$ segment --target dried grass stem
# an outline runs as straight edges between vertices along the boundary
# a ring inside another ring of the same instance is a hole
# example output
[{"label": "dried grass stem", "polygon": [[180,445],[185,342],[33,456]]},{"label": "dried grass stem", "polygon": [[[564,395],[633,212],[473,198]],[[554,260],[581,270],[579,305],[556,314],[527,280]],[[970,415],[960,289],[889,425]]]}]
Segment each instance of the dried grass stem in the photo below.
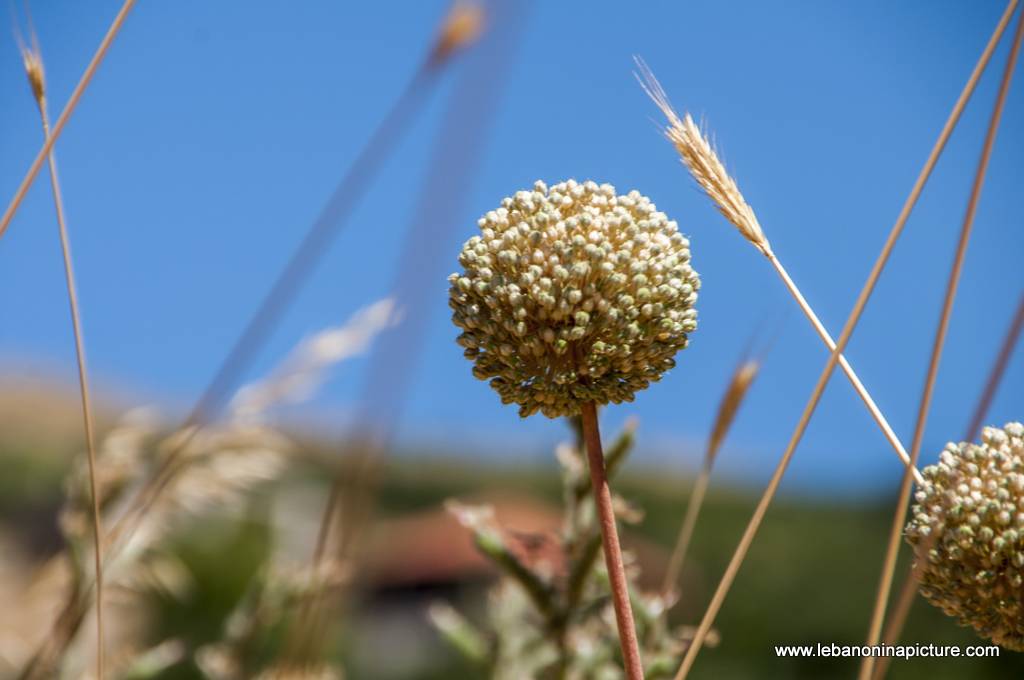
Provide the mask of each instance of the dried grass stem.
[{"label": "dried grass stem", "polygon": [[[1013,43],[1009,53],[983,145],[945,292],[942,308],[920,401],[911,448],[911,460],[916,463],[920,452],[946,336],[979,201],[989,163],[1024,32],[1024,13],[1021,13]],[[867,641],[868,647],[877,644],[880,636],[895,569],[913,481],[909,474],[904,474],[890,532],[889,539]],[[868,680],[872,673],[874,657],[864,657],[859,674],[860,680]]]},{"label": "dried grass stem", "polygon": [[[730,588],[772,500],[797,444],[801,438],[843,350],[848,342],[898,239],[967,103],[975,88],[1005,25],[1001,22],[964,87],[910,192],[862,289],[832,353],[805,408],[795,431],[751,519],[712,599],[674,680],[683,680],[692,667]],[[1016,0],[1010,0],[1015,7]]]},{"label": "dried grass stem", "polygon": [[[47,156],[48,167],[61,247],[69,309],[75,349],[83,425],[86,447],[91,500],[95,579],[95,605],[97,632],[96,649],[96,670],[98,679],[103,680],[105,667],[104,650],[103,583],[102,524],[97,479],[97,458],[95,446],[95,427],[90,395],[88,372],[71,248],[55,155],[50,144],[50,150]],[[52,138],[46,94],[45,69],[35,33],[31,35],[32,46],[21,45],[25,69],[39,111],[42,130],[45,142],[49,143]]]}]

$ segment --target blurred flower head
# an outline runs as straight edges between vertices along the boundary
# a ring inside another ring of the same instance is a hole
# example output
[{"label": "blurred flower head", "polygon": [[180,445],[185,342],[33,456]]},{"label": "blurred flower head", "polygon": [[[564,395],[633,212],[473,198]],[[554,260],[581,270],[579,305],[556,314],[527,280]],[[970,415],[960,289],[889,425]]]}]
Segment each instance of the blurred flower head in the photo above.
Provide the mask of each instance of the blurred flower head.
[{"label": "blurred flower head", "polygon": [[983,430],[981,443],[947,444],[937,464],[924,468],[925,485],[916,493],[912,519],[906,529],[907,540],[915,548],[917,560],[924,565],[920,591],[925,598],[961,623],[972,627],[980,634],[1009,649],[1024,650],[1024,425],[1014,422],[1000,428],[990,427]]},{"label": "blurred flower head", "polygon": [[701,280],[690,264],[689,242],[670,219],[637,191],[618,196],[613,185],[569,180],[549,187],[539,180],[531,191],[520,191],[479,220],[480,234],[467,240],[458,259],[464,271],[449,276],[453,321],[463,332],[458,338],[477,378],[489,381],[504,403],[517,403],[524,418],[539,411],[550,418],[578,414],[581,402],[616,403],[627,401],[674,366],[674,354],[688,344],[688,334],[696,329],[696,299]]}]

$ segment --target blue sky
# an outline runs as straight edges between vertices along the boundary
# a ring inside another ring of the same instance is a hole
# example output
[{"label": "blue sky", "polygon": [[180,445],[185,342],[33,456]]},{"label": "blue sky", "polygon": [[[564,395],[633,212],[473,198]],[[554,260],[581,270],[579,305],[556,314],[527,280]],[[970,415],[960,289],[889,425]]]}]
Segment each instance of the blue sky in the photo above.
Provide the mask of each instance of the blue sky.
[{"label": "blue sky", "polygon": [[[641,418],[640,461],[676,469],[693,468],[729,372],[761,320],[779,336],[720,459],[722,473],[760,484],[783,448],[827,355],[768,264],[707,204],[658,132],[659,114],[632,79],[632,54],[643,56],[677,105],[705,119],[779,256],[836,336],[946,116],[1003,9],[1003,2],[903,2],[535,2],[529,12],[472,182],[458,184],[464,214],[438,231],[453,270],[459,245],[474,232],[476,217],[533,180],[594,179],[645,192],[691,236],[695,268],[702,274],[699,328],[673,373],[628,405],[608,410],[610,428],[630,414]],[[446,1],[354,3],[182,2],[140,2],[57,146],[93,369],[99,387],[183,407],[198,394],[360,146],[410,78],[447,6]],[[999,48],[906,231],[846,353],[908,447],[949,265],[1010,35]],[[1024,156],[1024,77],[1019,73],[1010,95],[977,218],[925,439],[926,461],[948,440],[960,438],[1024,282],[1019,198]],[[449,93],[465,62],[455,65],[399,145],[252,370],[256,376],[302,338],[390,291]],[[445,279],[440,275],[424,289],[430,332],[409,340],[422,346],[398,436],[485,457],[544,459],[564,427],[538,417],[523,421],[470,373],[448,320]],[[0,362],[21,370],[73,375],[73,358],[50,190],[42,176],[0,244]],[[892,490],[900,472],[895,457],[841,375],[835,376],[795,458],[786,489]],[[56,116],[120,3],[55,1],[33,5]],[[12,38],[0,54],[0,200],[9,200],[41,142],[38,119]],[[318,417],[343,423],[365,380],[366,360],[342,366],[314,405]],[[1016,354],[988,421],[1022,419],[1024,353]]]}]

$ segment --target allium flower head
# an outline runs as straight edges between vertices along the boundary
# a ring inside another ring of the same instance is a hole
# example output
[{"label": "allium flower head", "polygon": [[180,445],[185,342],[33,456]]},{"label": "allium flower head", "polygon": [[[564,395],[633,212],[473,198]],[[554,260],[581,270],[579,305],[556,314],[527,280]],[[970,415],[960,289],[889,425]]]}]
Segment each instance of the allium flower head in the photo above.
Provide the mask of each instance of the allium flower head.
[{"label": "allium flower head", "polygon": [[906,529],[907,540],[915,548],[917,561],[924,563],[920,589],[924,597],[964,625],[972,626],[979,634],[1009,649],[1024,651],[1024,424],[1010,423],[1003,428],[984,428],[980,445],[971,443],[947,444],[937,464],[922,469],[926,484],[916,492],[913,516]]},{"label": "allium flower head", "polygon": [[538,180],[532,191],[520,191],[478,221],[481,233],[467,240],[458,259],[464,271],[449,276],[453,322],[464,331],[458,338],[477,378],[489,381],[505,403],[517,403],[524,418],[539,411],[550,418],[578,414],[581,402],[616,403],[627,401],[674,366],[673,354],[687,346],[688,334],[696,328],[696,302],[700,279],[690,264],[689,241],[649,199],[634,191],[620,197],[612,185],[570,180],[548,187]]}]

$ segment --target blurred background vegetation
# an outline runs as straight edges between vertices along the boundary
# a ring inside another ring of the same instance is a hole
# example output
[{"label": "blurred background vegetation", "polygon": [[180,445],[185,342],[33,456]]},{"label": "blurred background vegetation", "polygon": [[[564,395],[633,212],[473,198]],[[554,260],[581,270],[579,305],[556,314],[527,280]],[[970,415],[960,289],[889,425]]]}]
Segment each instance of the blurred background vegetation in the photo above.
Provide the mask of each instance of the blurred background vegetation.
[{"label": "blurred background vegetation", "polygon": [[[178,424],[172,406],[200,392],[306,222],[411,74],[407,105],[422,97],[425,121],[405,124],[414,141],[384,179],[347,196],[367,211],[325,263],[310,296],[274,327],[265,352],[237,378],[261,370],[311,327],[386,290],[414,312],[363,367],[365,380],[331,384],[329,398],[279,421],[291,444],[264,435],[273,460],[265,469],[245,469],[244,454],[175,498],[183,507],[107,593],[111,677],[218,680],[255,677],[292,645],[295,606],[319,577],[344,589],[340,607],[328,607],[326,657],[350,679],[488,677],[449,645],[429,621],[430,607],[443,602],[483,626],[500,571],[475,548],[470,532],[443,508],[448,499],[493,506],[502,527],[530,541],[559,531],[563,491],[554,452],[537,454],[563,425],[538,418],[522,423],[471,377],[450,336],[426,330],[446,314],[443,274],[482,209],[535,177],[587,176],[645,188],[700,241],[701,334],[676,382],[644,396],[643,408],[617,407],[607,420],[640,415],[637,451],[614,487],[641,512],[623,529],[625,546],[642,569],[640,588],[658,587],[693,484],[680,464],[699,459],[702,424],[710,420],[721,381],[760,318],[780,327],[763,382],[714,476],[681,579],[681,599],[670,615],[673,625],[696,625],[750,515],[770,467],[823,354],[800,323],[776,321],[790,303],[696,191],[650,124],[651,107],[630,77],[630,55],[643,52],[696,112],[711,111],[759,206],[834,330],[853,291],[1002,3],[926,5],[791,3],[658,3],[625,13],[620,3],[536,3],[533,19],[513,5],[497,27],[529,26],[455,82],[447,109],[429,103],[432,86],[416,64],[439,64],[434,24],[448,3],[436,3],[310,3],[286,12],[258,3],[149,4],[123,39],[60,148],[84,280],[103,437],[146,398],[116,399],[102,387],[121,383],[154,393],[170,413],[154,427],[165,436]],[[830,391],[781,497],[774,503],[715,625],[721,643],[704,648],[690,678],[855,678],[860,659],[776,658],[774,645],[863,643],[895,500],[898,468],[845,386]],[[0,680],[13,679],[32,652],[51,640],[68,585],[89,575],[88,540],[75,544],[60,517],[69,497],[84,507],[81,423],[74,388],[42,379],[51,369],[70,376],[65,310],[50,226],[52,207],[40,180],[6,241],[0,284]],[[922,305],[921,293],[939,285],[988,104],[972,106],[917,216],[925,228],[910,230],[855,349],[899,431],[908,432],[938,297]],[[1007,317],[1007,281],[1019,272],[1017,181],[1020,153],[998,155],[964,283],[971,302],[960,306],[923,460],[956,433],[985,376]],[[336,434],[360,423],[359,414],[382,418],[396,445],[374,476],[374,512],[354,560],[316,578],[305,572],[338,459],[356,447]],[[37,14],[57,102],[71,88],[109,14],[82,3],[53,4]],[[24,89],[23,109],[4,108],[0,181],[14,187],[40,140],[20,62],[0,61],[0,91]],[[1004,651],[999,658],[893,660],[891,678],[1007,678],[1024,676],[1024,656]],[[919,599],[901,639],[907,643],[974,645],[986,643]],[[87,678],[95,632],[90,611],[67,654],[63,678]],[[1020,392],[1009,387],[991,409],[1000,422],[1019,405]],[[1020,123],[1004,125],[1004,147],[1021,150]],[[478,108],[506,85],[510,92],[500,106]],[[421,148],[439,124],[436,158]],[[100,467],[132,483],[144,473]],[[1020,362],[1006,370],[1008,386],[1019,385]],[[989,74],[978,93],[987,98],[996,84]],[[494,70],[521,51],[520,67]],[[370,165],[389,155],[377,145]]]},{"label": "blurred background vegetation", "polygon": [[[362,559],[365,570],[338,617],[330,646],[349,678],[473,678],[487,675],[457,654],[428,623],[427,610],[435,601],[449,602],[471,619],[480,620],[497,571],[475,553],[470,535],[441,509],[446,498],[493,504],[504,526],[526,532],[557,529],[562,490],[553,454],[549,465],[475,462],[474,451],[453,449],[448,452],[404,450],[393,457],[381,476],[378,513]],[[697,678],[854,678],[858,660],[775,658],[775,644],[861,644],[878,578],[878,561],[864,556],[882,554],[896,491],[866,500],[830,502],[792,494],[781,497],[772,509],[716,625],[727,645],[704,650],[693,674]],[[177,586],[143,589],[145,608],[132,617],[153,642],[175,638],[194,651],[221,640],[232,614],[276,555],[302,561],[294,546],[306,544],[314,527],[307,525],[325,494],[329,476],[325,461],[345,443],[307,440],[296,448],[284,473],[248,496],[244,506],[201,513],[177,528],[163,542],[184,572],[171,579]],[[0,620],[0,653],[39,638],[51,623],[52,605],[34,603],[29,585],[62,544],[56,516],[63,499],[62,480],[76,450],[72,394],[44,391],[21,399],[20,416],[0,427],[0,454],[7,470],[0,478]],[[757,490],[712,484],[684,571],[681,602],[672,612],[673,622],[694,624],[700,616],[755,503]],[[640,584],[658,583],[688,497],[690,480],[627,464],[616,489],[646,512],[641,522],[625,529],[625,546],[636,553],[647,577]],[[1004,651],[999,659],[934,659],[894,660],[892,678],[1011,678],[1024,673],[1024,657]],[[920,599],[915,605],[903,638],[904,642],[965,645],[984,643]],[[282,630],[272,628],[248,647],[255,664],[265,662],[282,643]],[[208,678],[187,658],[148,678]],[[0,678],[14,677],[14,672],[0,658]],[[641,451],[645,445],[642,424],[636,442]],[[64,418],[56,417],[61,403],[69,406]],[[111,611],[120,612],[115,594]]]}]

